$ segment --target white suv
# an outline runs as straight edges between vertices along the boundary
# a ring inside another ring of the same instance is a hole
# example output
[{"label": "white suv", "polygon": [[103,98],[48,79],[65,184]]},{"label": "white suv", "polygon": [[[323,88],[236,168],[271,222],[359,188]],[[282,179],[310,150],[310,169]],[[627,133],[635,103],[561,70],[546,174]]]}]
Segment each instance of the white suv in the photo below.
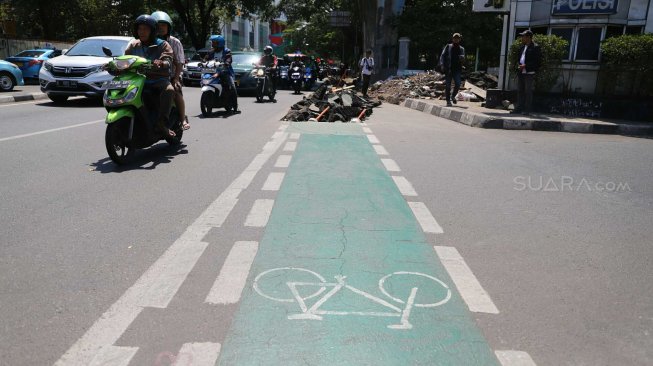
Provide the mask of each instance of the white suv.
[{"label": "white suv", "polygon": [[64,103],[69,97],[74,96],[101,97],[104,93],[103,86],[104,82],[114,79],[108,72],[102,70],[102,66],[109,62],[110,58],[103,54],[102,47],[110,48],[114,56],[123,55],[128,43],[134,38],[128,37],[106,36],[83,38],[61,56],[48,60],[40,70],[39,79],[41,89],[54,103]]}]

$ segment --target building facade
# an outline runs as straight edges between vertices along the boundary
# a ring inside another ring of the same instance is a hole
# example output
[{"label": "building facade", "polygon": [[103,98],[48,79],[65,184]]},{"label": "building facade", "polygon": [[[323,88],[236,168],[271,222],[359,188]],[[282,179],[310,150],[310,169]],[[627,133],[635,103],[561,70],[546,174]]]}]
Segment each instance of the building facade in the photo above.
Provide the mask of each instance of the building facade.
[{"label": "building facade", "polygon": [[270,43],[270,26],[268,22],[262,20],[258,17],[253,15],[248,18],[237,16],[230,22],[228,22],[222,26],[221,33],[225,38],[227,47],[235,51],[241,51],[245,50],[254,51],[262,51],[264,47]]},{"label": "building facade", "polygon": [[[537,34],[553,34],[568,40],[569,46],[562,67],[562,75],[553,91],[557,92],[566,91],[583,94],[595,94],[599,88],[601,61],[600,46],[602,41],[610,37],[627,34],[653,33],[653,0],[512,0],[511,4],[509,33],[510,39],[516,39],[523,30],[529,29]],[[511,79],[511,87],[515,88],[515,81]]]}]

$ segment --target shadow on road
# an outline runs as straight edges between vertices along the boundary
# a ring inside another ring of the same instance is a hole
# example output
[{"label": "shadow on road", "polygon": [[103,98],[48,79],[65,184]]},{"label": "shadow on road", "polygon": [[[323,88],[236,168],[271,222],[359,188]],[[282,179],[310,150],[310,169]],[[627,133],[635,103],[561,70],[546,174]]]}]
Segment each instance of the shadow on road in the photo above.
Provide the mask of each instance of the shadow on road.
[{"label": "shadow on road", "polygon": [[136,151],[133,161],[126,165],[121,166],[116,164],[108,157],[103,158],[89,165],[95,169],[93,170],[104,174],[109,173],[120,173],[133,170],[154,170],[158,165],[170,163],[176,156],[188,154],[187,145],[183,144],[176,146],[171,146],[164,142],[145,149],[140,149]]},{"label": "shadow on road", "polygon": [[84,108],[103,108],[102,100],[95,98],[87,98],[76,98],[68,100],[63,103],[55,103],[49,100],[42,103],[37,103],[34,105],[40,107],[57,108],[67,107]]}]

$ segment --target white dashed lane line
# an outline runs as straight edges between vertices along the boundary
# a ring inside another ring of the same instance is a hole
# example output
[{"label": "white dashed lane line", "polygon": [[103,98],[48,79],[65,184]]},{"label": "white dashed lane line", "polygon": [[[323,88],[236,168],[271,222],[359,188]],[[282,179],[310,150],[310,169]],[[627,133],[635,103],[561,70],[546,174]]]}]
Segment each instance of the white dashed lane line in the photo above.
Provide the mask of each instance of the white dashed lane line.
[{"label": "white dashed lane line", "polygon": [[274,205],[274,200],[270,199],[257,199],[254,203],[251,210],[248,215],[245,221],[244,226],[249,227],[265,227],[267,223]]},{"label": "white dashed lane line", "polygon": [[370,143],[375,144],[379,144],[380,142],[376,136],[372,134],[368,134],[367,137]]},{"label": "white dashed lane line", "polygon": [[291,155],[280,155],[277,159],[277,160],[274,166],[276,168],[288,168],[291,161],[292,157]]},{"label": "white dashed lane line", "polygon": [[522,351],[508,350],[496,350],[495,353],[500,362],[502,366],[536,366],[535,362],[532,359],[528,353]]},{"label": "white dashed lane line", "polygon": [[412,185],[405,177],[401,176],[392,176],[392,178],[403,196],[409,196],[411,197],[418,196],[417,192],[415,190]]},{"label": "white dashed lane line", "polygon": [[234,304],[239,301],[247,279],[252,264],[258,250],[258,242],[254,241],[239,241],[235,243],[227,257],[217,278],[205,300],[206,303],[217,304]]},{"label": "white dashed lane line", "polygon": [[218,358],[221,349],[221,345],[217,343],[204,342],[206,343],[187,343],[183,344],[179,352],[175,357],[175,360],[172,366],[214,366]]},{"label": "white dashed lane line", "polygon": [[278,191],[280,188],[282,183],[285,176],[285,173],[279,172],[271,172],[264,183],[262,190],[267,191]]},{"label": "white dashed lane line", "polygon": [[456,248],[452,247],[436,246],[434,248],[437,254],[456,286],[459,292],[466,303],[470,311],[482,313],[498,314],[499,311],[487,293],[480,284]]},{"label": "white dashed lane line", "polygon": [[392,159],[389,159],[385,158],[381,160],[387,171],[388,170],[390,172],[400,172],[401,170],[396,162]]},{"label": "white dashed lane line", "polygon": [[283,150],[285,152],[294,152],[297,146],[297,142],[295,141],[288,141],[284,147]]},{"label": "white dashed lane line", "polygon": [[134,356],[137,352],[139,348],[137,347],[125,347],[111,346],[104,349],[90,362],[89,366],[128,366]]},{"label": "white dashed lane line", "polygon": [[372,145],[378,155],[382,156],[389,155],[388,151],[381,145]]},{"label": "white dashed lane line", "polygon": [[442,234],[443,230],[437,222],[433,216],[430,211],[423,202],[407,202],[408,204],[423,230],[426,233]]}]

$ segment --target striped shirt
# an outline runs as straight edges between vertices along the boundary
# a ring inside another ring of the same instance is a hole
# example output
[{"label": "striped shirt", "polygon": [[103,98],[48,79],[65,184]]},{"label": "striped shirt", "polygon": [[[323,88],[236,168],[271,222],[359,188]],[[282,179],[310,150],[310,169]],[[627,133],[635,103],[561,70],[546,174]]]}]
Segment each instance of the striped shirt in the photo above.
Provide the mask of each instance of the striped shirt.
[{"label": "striped shirt", "polygon": [[[173,57],[175,63],[178,63],[182,65],[185,63],[185,56],[183,46],[181,42],[177,38],[173,36],[169,36],[168,41],[168,42],[171,46],[172,47],[174,56]],[[180,67],[179,73],[179,77],[181,77],[182,70]]]}]

